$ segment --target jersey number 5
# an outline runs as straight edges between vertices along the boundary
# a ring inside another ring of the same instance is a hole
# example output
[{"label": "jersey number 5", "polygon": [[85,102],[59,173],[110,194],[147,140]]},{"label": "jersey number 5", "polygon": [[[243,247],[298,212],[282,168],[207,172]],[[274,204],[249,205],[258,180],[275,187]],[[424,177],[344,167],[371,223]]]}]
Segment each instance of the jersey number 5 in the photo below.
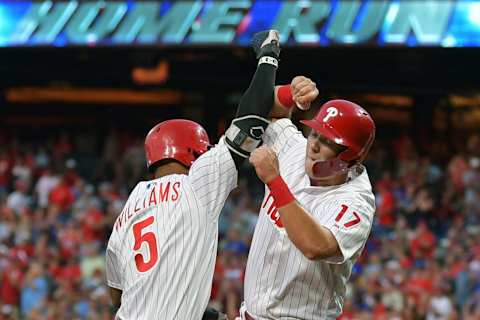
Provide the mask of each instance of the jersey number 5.
[{"label": "jersey number 5", "polygon": [[143,256],[140,252],[135,255],[135,261],[137,269],[141,272],[145,272],[151,269],[155,265],[158,260],[158,256],[157,243],[155,235],[153,232],[147,232],[142,235],[142,230],[147,227],[154,223],[154,216],[151,216],[133,225],[133,230],[135,241],[134,250],[136,251],[140,250],[142,243],[145,242],[147,243],[149,251],[149,260],[145,261]]},{"label": "jersey number 5", "polygon": [[[361,220],[359,216],[356,212],[352,212],[355,218],[349,221],[344,224],[344,227],[348,228],[353,226],[359,223]],[[341,211],[338,214],[335,219],[335,223],[336,221],[338,223],[342,218],[348,209],[348,206],[344,205],[341,205],[342,207]]]}]

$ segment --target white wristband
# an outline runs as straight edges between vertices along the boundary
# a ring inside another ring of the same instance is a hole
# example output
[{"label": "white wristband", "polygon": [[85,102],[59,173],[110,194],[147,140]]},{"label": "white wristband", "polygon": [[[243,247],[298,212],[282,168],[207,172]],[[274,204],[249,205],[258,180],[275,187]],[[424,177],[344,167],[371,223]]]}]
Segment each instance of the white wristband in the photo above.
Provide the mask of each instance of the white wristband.
[{"label": "white wristband", "polygon": [[276,67],[278,67],[278,60],[272,57],[266,56],[264,56],[260,58],[258,64],[259,65],[263,63],[271,64],[272,65]]}]

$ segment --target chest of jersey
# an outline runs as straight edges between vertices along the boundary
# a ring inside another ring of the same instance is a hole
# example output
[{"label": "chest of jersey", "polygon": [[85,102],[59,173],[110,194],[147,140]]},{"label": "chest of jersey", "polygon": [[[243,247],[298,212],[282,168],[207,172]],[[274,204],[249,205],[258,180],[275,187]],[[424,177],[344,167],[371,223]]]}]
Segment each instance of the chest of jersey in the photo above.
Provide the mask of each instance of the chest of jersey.
[{"label": "chest of jersey", "polygon": [[[329,202],[335,193],[334,188],[317,188],[311,187],[309,179],[305,172],[305,161],[306,143],[299,143],[287,153],[281,153],[279,157],[280,173],[297,201],[308,212],[313,212],[321,207],[323,203]],[[274,204],[274,200],[268,187],[265,187],[265,195],[260,210],[260,220],[268,221],[279,233],[286,234],[278,211]]]}]

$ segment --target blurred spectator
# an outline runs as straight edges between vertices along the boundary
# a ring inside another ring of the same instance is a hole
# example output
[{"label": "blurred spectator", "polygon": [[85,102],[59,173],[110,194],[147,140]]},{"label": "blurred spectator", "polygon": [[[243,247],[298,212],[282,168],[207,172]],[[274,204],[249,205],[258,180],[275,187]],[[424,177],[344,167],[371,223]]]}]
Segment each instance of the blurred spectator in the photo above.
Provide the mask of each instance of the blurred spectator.
[{"label": "blurred spectator", "polygon": [[98,245],[92,244],[87,244],[81,249],[83,249],[81,265],[82,277],[87,281],[91,281],[96,273],[100,271],[100,276],[104,272],[105,268],[105,261],[104,256],[99,254],[100,250]]},{"label": "blurred spectator", "polygon": [[6,153],[1,149],[0,150],[0,199],[6,194],[8,185],[10,179],[9,174],[10,176],[9,168],[10,170],[10,163]]},{"label": "blurred spectator", "polygon": [[53,174],[51,168],[46,168],[43,172],[36,185],[35,189],[37,198],[38,198],[38,203],[41,208],[45,208],[48,206],[50,193],[59,183],[59,178]]},{"label": "blurred spectator", "polygon": [[104,239],[106,236],[103,231],[104,231],[104,216],[97,202],[92,200],[87,207],[87,209],[79,218],[81,222],[82,228],[82,240],[85,242],[99,242]]},{"label": "blurred spectator", "polygon": [[70,188],[68,179],[64,175],[59,184],[51,190],[50,194],[50,198],[49,200],[51,204],[58,206],[61,212],[67,212],[70,208],[74,201],[74,196]]},{"label": "blurred spectator", "polygon": [[224,251],[229,252],[235,255],[244,255],[248,254],[248,247],[246,243],[241,239],[241,227],[237,224],[238,225],[234,225],[230,228],[228,232],[227,237],[224,241],[222,248]]},{"label": "blurred spectator", "polygon": [[432,258],[434,253],[436,242],[436,238],[434,234],[429,230],[427,225],[425,221],[422,221],[417,224],[417,227],[412,237],[410,244],[411,255],[415,258],[421,259],[425,259]]},{"label": "blurred spectator", "polygon": [[21,270],[20,265],[14,257],[8,257],[7,265],[3,266],[0,275],[0,299],[4,305],[9,305],[14,308],[19,305],[20,299],[20,292],[21,286],[23,279],[23,274]]},{"label": "blurred spectator", "polygon": [[16,180],[15,185],[15,190],[7,197],[7,201],[6,206],[18,215],[24,212],[30,204],[30,200],[27,194],[28,189],[28,185],[27,181],[21,180]]},{"label": "blurred spectator", "polygon": [[464,320],[473,320],[480,319],[480,292],[477,292],[476,294],[472,296],[469,300],[467,300],[464,306],[462,311],[462,315]]},{"label": "blurred spectator", "polygon": [[20,155],[22,156],[17,157],[16,161],[12,169],[12,176],[14,180],[18,180],[26,182],[26,183],[30,181],[32,173],[32,170],[31,165],[26,164],[26,160],[24,155]]},{"label": "blurred spectator", "polygon": [[23,286],[21,290],[21,311],[22,315],[27,316],[29,315],[37,309],[43,308],[46,301],[48,290],[48,283],[44,273],[44,270],[41,264],[34,262],[30,266],[26,274],[23,282]]},{"label": "blurred spectator", "polygon": [[378,192],[375,194],[377,210],[376,211],[377,221],[380,226],[385,227],[394,225],[395,221],[394,208],[395,210],[395,198],[393,193],[391,189],[392,187],[392,183],[389,177],[383,180],[378,182],[376,186]]},{"label": "blurred spectator", "polygon": [[448,165],[448,172],[450,176],[450,180],[452,181],[454,186],[458,189],[463,189],[464,183],[463,179],[465,173],[468,169],[468,165],[466,160],[465,159],[462,155],[455,155],[450,161]]},{"label": "blurred spectator", "polygon": [[469,167],[464,173],[463,177],[463,181],[465,188],[465,197],[464,199],[467,223],[470,225],[480,225],[480,158],[472,157],[469,161]]},{"label": "blurred spectator", "polygon": [[447,294],[448,290],[445,284],[438,284],[436,287],[434,292],[430,300],[429,306],[426,319],[429,320],[447,320],[452,318],[455,313],[453,304],[451,300]]}]

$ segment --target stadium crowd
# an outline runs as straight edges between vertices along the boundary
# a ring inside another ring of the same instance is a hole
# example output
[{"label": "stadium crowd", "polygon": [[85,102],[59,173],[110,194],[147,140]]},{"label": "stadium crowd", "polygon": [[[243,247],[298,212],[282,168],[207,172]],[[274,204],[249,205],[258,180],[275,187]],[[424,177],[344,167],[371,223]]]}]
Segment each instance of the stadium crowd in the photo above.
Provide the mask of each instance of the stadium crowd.
[{"label": "stadium crowd", "polygon": [[[147,177],[143,152],[143,136],[114,130],[101,139],[91,132],[66,132],[43,137],[22,139],[7,130],[0,129],[0,319],[56,320],[61,319],[113,319],[113,313],[104,279],[104,252],[111,228],[130,191],[138,181]],[[375,223],[365,250],[355,266],[347,290],[347,297],[341,319],[480,319],[480,136],[471,134],[449,144],[439,138],[432,137],[426,142],[403,133],[393,138],[377,139],[366,162],[376,194],[377,208]],[[242,300],[243,276],[251,240],[263,194],[263,188],[255,178],[252,170],[245,166],[239,184],[227,200],[219,221],[220,241],[211,299],[211,305],[234,317]]]}]

